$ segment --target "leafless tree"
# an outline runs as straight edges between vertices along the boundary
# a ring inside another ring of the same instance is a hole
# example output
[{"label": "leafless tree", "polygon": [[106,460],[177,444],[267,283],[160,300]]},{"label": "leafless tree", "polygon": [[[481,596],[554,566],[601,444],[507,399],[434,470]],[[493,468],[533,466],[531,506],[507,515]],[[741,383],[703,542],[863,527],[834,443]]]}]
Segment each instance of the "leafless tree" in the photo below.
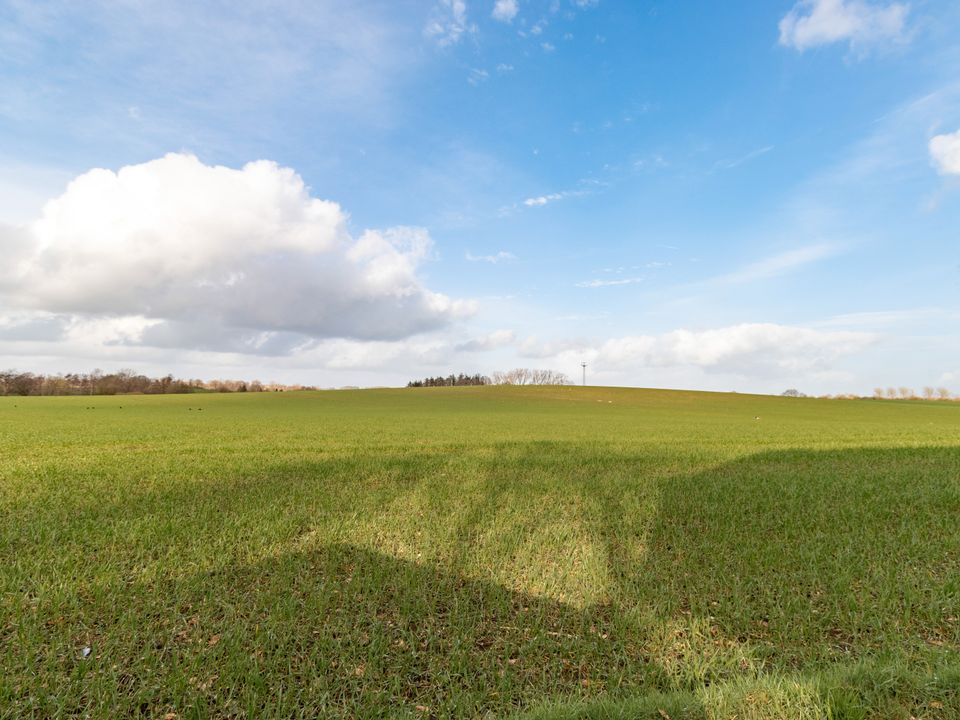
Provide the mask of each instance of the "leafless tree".
[{"label": "leafless tree", "polygon": [[570,384],[569,378],[564,374],[554,370],[517,368],[509,371],[497,371],[492,374],[492,380],[494,384],[505,385],[565,385]]}]

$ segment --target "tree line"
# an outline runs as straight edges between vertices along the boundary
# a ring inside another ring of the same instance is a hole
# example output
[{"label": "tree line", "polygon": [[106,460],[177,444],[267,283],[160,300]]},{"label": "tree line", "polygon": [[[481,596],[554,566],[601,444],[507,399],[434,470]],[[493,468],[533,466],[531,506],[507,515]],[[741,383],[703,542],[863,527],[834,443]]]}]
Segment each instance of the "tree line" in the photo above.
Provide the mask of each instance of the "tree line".
[{"label": "tree line", "polygon": [[273,383],[265,384],[259,381],[225,380],[178,379],[169,374],[159,378],[152,378],[127,369],[108,374],[98,370],[87,373],[72,373],[49,375],[8,370],[0,372],[0,396],[90,395],[147,394],[177,394],[203,392],[258,392],[303,389],[316,389],[311,387],[281,385]]},{"label": "tree line", "polygon": [[468,375],[461,373],[456,375],[452,374],[448,376],[427,377],[421,380],[415,380],[407,383],[407,387],[440,387],[463,386],[478,386],[491,384],[491,378],[478,374]]},{"label": "tree line", "polygon": [[901,387],[875,388],[873,397],[877,399],[911,399],[942,400],[949,400],[953,398],[951,391],[944,387],[935,387],[928,386],[923,388],[921,394],[917,394],[912,388],[906,387]]},{"label": "tree line", "polygon": [[552,370],[517,368],[509,371],[496,371],[490,376],[478,374],[469,375],[462,373],[445,376],[429,377],[419,380],[414,380],[407,383],[407,387],[442,387],[491,385],[566,385],[571,384],[569,379],[565,374]]}]

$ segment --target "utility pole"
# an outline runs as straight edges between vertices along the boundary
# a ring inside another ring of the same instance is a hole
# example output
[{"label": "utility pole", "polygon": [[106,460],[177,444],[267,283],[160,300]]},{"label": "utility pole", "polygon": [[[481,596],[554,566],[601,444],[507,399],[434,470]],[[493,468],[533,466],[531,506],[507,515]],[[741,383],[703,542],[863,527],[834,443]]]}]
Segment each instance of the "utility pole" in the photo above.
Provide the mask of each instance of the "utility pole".
[{"label": "utility pole", "polygon": [[586,372],[587,362],[583,361],[584,362],[581,362],[583,377],[582,378],[582,385],[585,386],[586,382]]}]

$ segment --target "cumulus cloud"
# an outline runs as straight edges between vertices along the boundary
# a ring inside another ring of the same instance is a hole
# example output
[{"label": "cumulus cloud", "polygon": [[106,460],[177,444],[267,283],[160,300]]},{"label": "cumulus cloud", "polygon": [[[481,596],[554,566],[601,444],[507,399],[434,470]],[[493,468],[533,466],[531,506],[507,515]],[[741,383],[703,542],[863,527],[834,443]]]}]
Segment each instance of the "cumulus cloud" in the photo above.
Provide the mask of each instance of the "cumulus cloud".
[{"label": "cumulus cloud", "polygon": [[517,0],[496,0],[493,7],[492,16],[495,20],[508,23],[512,21],[518,13],[519,9]]},{"label": "cumulus cloud", "polygon": [[873,334],[853,331],[830,331],[767,323],[752,323],[699,331],[680,329],[660,335],[641,335],[612,338],[592,348],[582,343],[543,345],[534,342],[521,344],[521,350],[528,355],[540,357],[552,356],[561,365],[572,365],[585,358],[598,371],[627,371],[645,368],[698,368],[704,372],[767,377],[789,376],[795,373],[827,370],[841,357],[861,351],[877,339]]},{"label": "cumulus cloud", "polygon": [[600,348],[600,358],[611,365],[638,364],[646,366],[692,365],[711,370],[738,372],[781,370],[791,371],[817,369],[827,366],[838,357],[858,351],[873,341],[872,336],[860,332],[826,331],[767,323],[763,324],[744,324],[698,332],[680,329],[657,337],[646,336],[619,338],[608,341]]},{"label": "cumulus cloud", "polygon": [[929,142],[929,151],[931,158],[939,173],[946,175],[960,175],[960,130],[953,133],[934,136]]},{"label": "cumulus cloud", "polygon": [[40,218],[21,228],[1,230],[8,261],[0,270],[0,299],[10,308],[92,318],[142,318],[137,341],[165,346],[192,347],[201,340],[233,350],[282,346],[293,347],[309,338],[396,339],[443,327],[472,310],[472,305],[428,290],[417,277],[418,266],[430,256],[432,243],[425,229],[404,227],[365,231],[356,239],[347,232],[345,212],[336,203],[311,197],[299,175],[270,161],[251,162],[240,169],[205,165],[192,155],[173,154],[114,172],[96,168],[74,179],[63,194],[47,203]]},{"label": "cumulus cloud", "polygon": [[802,51],[816,46],[846,41],[854,48],[861,48],[882,41],[903,40],[908,6],[900,3],[880,5],[860,0],[800,0],[779,22],[779,44]]}]

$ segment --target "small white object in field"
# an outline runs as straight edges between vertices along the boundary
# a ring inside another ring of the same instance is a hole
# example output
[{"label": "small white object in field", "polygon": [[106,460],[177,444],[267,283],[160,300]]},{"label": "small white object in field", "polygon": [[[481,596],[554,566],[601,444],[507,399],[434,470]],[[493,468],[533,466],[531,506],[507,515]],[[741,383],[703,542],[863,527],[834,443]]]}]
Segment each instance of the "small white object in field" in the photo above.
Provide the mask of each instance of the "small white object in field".
[{"label": "small white object in field", "polygon": [[753,419],[758,420],[760,419],[760,416],[754,416],[756,417]]},{"label": "small white object in field", "polygon": [[89,647],[84,647],[81,652],[83,658],[87,658],[91,653],[93,648]]}]

